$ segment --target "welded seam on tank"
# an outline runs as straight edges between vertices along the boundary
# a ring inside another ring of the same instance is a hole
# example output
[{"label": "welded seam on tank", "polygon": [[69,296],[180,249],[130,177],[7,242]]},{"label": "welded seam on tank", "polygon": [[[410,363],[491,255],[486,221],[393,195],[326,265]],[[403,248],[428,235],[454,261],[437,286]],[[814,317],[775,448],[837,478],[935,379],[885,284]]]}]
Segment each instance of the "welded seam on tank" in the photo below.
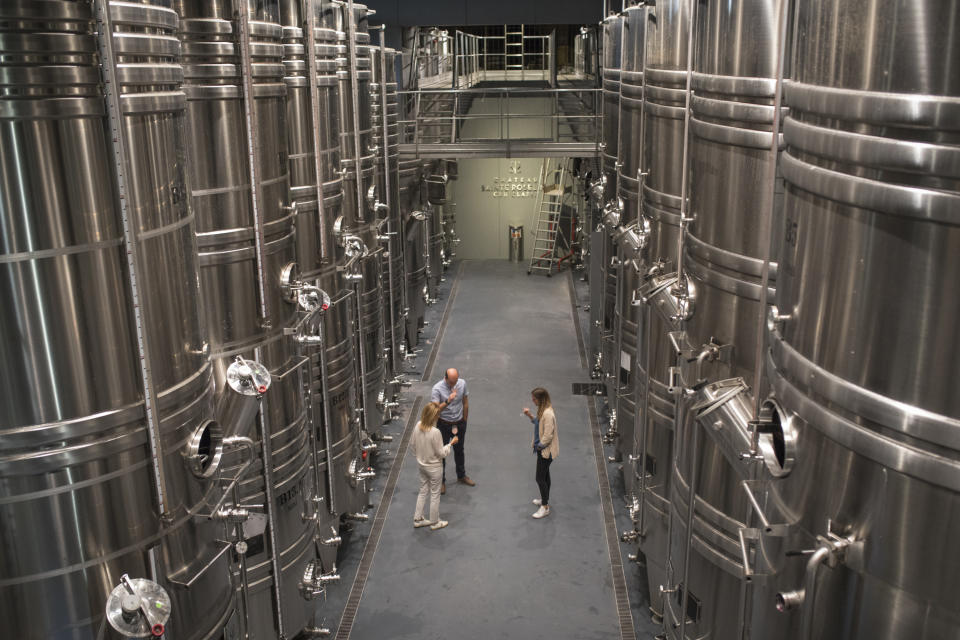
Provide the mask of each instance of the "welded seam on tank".
[{"label": "welded seam on tank", "polygon": [[454,282],[452,284],[448,299],[440,325],[432,346],[430,354],[420,382],[426,382],[431,379],[436,360],[448,320],[455,301],[463,271],[466,263],[461,262],[457,271]]},{"label": "welded seam on tank", "polygon": [[13,253],[6,254],[0,257],[0,264],[50,258],[90,252],[116,247],[122,245],[124,241],[122,236],[114,239],[80,245],[74,245],[65,247]]},{"label": "welded seam on tank", "polygon": [[[605,463],[599,423],[596,412],[594,398],[588,396],[586,400],[588,405],[590,426],[595,457],[607,547],[620,630],[621,640],[635,640],[636,636],[623,566],[613,508],[611,491]],[[585,351],[574,289],[571,275],[569,282],[569,293],[581,362],[581,368],[586,370]]]},{"label": "welded seam on tank", "polygon": [[416,423],[423,400],[423,395],[415,397],[395,458],[392,463],[373,522],[346,604],[336,635],[337,640],[347,640],[350,636],[369,573],[377,550],[388,512],[412,436],[413,428]]}]

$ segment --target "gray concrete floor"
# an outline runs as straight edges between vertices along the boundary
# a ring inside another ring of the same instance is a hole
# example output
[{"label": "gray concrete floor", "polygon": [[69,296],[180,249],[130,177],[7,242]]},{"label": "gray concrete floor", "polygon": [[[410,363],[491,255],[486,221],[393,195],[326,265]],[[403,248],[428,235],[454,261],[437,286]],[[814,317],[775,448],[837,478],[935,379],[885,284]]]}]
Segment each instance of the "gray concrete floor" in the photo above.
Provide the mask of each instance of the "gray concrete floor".
[{"label": "gray concrete floor", "polygon": [[[437,532],[411,527],[417,488],[417,465],[411,451],[404,457],[396,490],[386,513],[386,521],[350,636],[355,639],[410,638],[612,638],[620,635],[588,417],[588,398],[571,395],[571,383],[589,381],[579,362],[574,321],[584,322],[585,312],[573,317],[566,273],[549,278],[526,275],[525,266],[499,261],[466,261],[430,383],[415,383],[403,397],[403,418],[388,429],[399,440],[409,410],[418,394],[428,399],[430,387],[447,366],[457,366],[470,387],[471,413],[466,442],[467,472],[478,484],[473,488],[457,484],[450,459],[448,492],[441,500],[441,515],[451,526]],[[531,499],[538,495],[534,477],[535,459],[529,449],[531,426],[520,410],[530,405],[529,390],[539,385],[551,390],[558,417],[561,451],[552,469],[551,517],[533,521]],[[334,635],[369,534],[370,523],[359,523],[339,562],[343,582],[329,590],[328,600],[321,606]],[[631,608],[638,638],[652,638],[657,629],[650,621],[642,565],[625,561]],[[440,321],[458,265],[453,266],[441,291],[442,302],[428,309],[422,356],[414,362],[408,379],[419,380]],[[628,529],[616,468],[608,466],[619,530]],[[381,456],[371,501],[375,503],[396,453]],[[586,293],[577,273],[577,296],[585,299]],[[621,548],[624,559],[631,549]]]},{"label": "gray concrete floor", "polygon": [[[416,462],[408,452],[351,636],[358,640],[381,638],[387,630],[391,638],[429,638],[449,635],[460,638],[607,638],[619,635],[585,398],[570,395],[571,383],[582,379],[566,277],[527,277],[524,266],[498,261],[467,262],[438,356],[434,379],[448,366],[457,366],[468,383],[471,411],[466,440],[467,473],[479,484],[474,489],[451,482],[441,502],[441,515],[451,526],[438,532],[411,527],[417,484]],[[532,520],[535,460],[529,448],[531,426],[520,410],[530,404],[529,391],[538,384],[552,390],[560,431],[560,455],[553,466],[552,516],[540,521]],[[413,389],[414,395],[429,393],[429,383]]]}]

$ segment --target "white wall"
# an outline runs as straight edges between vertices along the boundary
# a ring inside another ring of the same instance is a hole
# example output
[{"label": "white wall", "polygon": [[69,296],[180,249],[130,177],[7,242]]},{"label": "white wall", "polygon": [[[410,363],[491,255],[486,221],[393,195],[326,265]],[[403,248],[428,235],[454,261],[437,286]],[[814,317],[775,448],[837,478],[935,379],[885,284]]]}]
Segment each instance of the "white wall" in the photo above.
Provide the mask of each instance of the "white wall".
[{"label": "white wall", "polygon": [[[456,250],[457,258],[466,259],[509,258],[508,226],[524,226],[524,258],[528,260],[532,252],[537,214],[536,190],[523,197],[517,197],[511,189],[497,189],[497,185],[512,184],[507,180],[533,179],[538,189],[542,159],[536,158],[512,159],[462,159],[458,161],[458,179],[450,183],[451,200],[456,203],[456,232],[461,241]],[[511,139],[526,138],[543,138],[550,135],[551,121],[539,118],[512,119],[508,125],[500,125],[498,114],[504,111],[515,114],[544,115],[552,108],[549,100],[540,98],[511,98],[508,102],[499,98],[476,99],[470,110],[471,115],[490,114],[491,118],[466,121],[461,132],[462,139],[498,139],[502,132]]]},{"label": "white wall", "polygon": [[[529,197],[515,197],[511,195],[495,195],[495,191],[483,190],[495,187],[495,178],[507,179],[517,177],[532,178],[538,181],[542,159],[473,159],[458,161],[458,179],[452,182],[452,199],[456,204],[456,231],[461,241],[456,250],[459,259],[509,258],[508,226],[524,225],[524,257],[529,259],[533,242],[537,198],[535,194]],[[511,166],[521,168],[517,175],[511,172]]]}]

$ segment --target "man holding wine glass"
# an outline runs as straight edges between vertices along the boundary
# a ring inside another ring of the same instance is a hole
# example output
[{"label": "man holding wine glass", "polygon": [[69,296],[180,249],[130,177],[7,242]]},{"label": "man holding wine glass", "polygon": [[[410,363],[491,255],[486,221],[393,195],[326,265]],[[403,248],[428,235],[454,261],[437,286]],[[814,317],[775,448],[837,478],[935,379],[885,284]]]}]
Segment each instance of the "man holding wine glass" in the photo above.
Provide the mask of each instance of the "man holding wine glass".
[{"label": "man holding wine glass", "polygon": [[[466,475],[464,450],[469,408],[467,385],[464,379],[460,378],[458,370],[454,368],[448,368],[445,373],[444,378],[433,386],[431,394],[431,401],[439,404],[441,410],[437,425],[441,433],[444,445],[449,443],[455,434],[459,440],[453,444],[453,450],[457,475],[457,482],[469,486],[475,486],[475,482]],[[441,487],[441,494],[445,494],[446,490],[445,481],[445,466],[446,460],[444,460],[443,481]]]}]

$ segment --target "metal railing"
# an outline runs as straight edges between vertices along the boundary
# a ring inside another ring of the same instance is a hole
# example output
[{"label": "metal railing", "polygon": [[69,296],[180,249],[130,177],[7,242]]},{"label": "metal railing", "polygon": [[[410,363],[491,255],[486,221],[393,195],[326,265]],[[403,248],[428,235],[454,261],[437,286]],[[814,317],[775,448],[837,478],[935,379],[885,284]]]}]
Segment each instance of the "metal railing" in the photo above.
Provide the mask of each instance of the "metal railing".
[{"label": "metal railing", "polygon": [[594,88],[531,89],[510,87],[495,88],[443,89],[422,89],[400,92],[401,101],[405,104],[406,119],[400,121],[402,146],[401,153],[420,155],[423,148],[437,149],[437,145],[463,145],[516,141],[546,145],[563,145],[592,155],[599,147],[601,134],[602,102],[601,90]]},{"label": "metal railing", "polygon": [[555,41],[553,34],[531,35],[526,33],[523,26],[504,26],[503,35],[483,36],[456,31],[451,35],[448,31],[437,28],[422,32],[418,38],[416,70],[417,86],[422,89],[453,88],[470,88],[482,82],[546,82],[552,85],[556,84]]}]

